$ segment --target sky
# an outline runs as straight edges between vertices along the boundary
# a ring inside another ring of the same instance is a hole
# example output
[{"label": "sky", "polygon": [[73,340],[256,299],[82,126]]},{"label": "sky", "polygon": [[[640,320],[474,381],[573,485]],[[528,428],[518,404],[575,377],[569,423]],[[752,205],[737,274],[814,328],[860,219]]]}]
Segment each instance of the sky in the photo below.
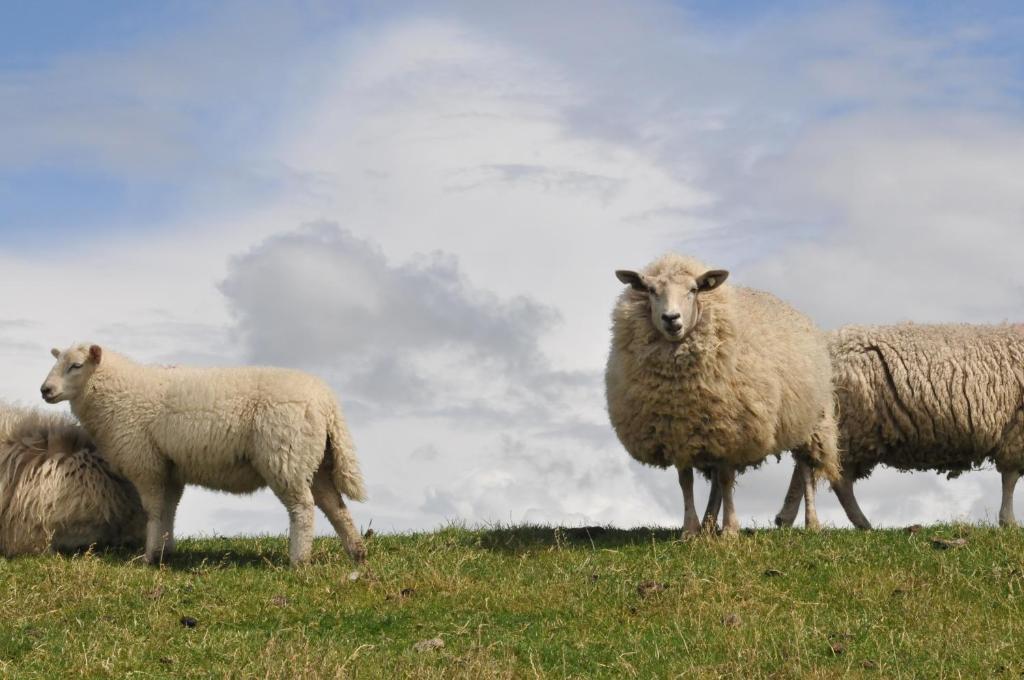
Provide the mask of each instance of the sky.
[{"label": "sky", "polygon": [[[92,340],[146,362],[206,365],[276,364],[308,370],[326,379],[339,396],[358,448],[371,500],[352,507],[357,524],[386,532],[503,522],[680,526],[683,510],[676,475],[632,462],[608,425],[602,382],[618,268],[637,269],[670,249],[731,271],[730,282],[770,290],[831,329],[847,323],[1021,321],[1024,312],[1024,11],[1017,2],[937,3],[562,1],[514,3],[438,2],[5,3],[0,10],[0,352],[6,361],[0,398],[35,406],[53,347]],[[998,477],[989,469],[956,478],[880,470],[856,487],[863,510],[878,525],[996,518]],[[269,492],[237,497],[190,487],[178,512],[180,534],[285,532],[287,514]],[[780,506],[792,465],[787,457],[740,477],[736,506],[745,525],[767,526]],[[818,508],[825,523],[849,526],[833,495],[822,488]]]}]

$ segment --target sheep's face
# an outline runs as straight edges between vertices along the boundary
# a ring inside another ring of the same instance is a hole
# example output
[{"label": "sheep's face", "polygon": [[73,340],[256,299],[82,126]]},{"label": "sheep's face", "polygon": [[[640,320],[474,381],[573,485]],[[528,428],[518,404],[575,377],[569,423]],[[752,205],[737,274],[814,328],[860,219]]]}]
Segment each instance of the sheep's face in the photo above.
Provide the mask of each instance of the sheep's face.
[{"label": "sheep's face", "polygon": [[616,275],[620,281],[629,285],[635,290],[646,294],[649,300],[651,323],[668,341],[678,343],[686,339],[700,321],[701,314],[698,296],[702,293],[712,290],[722,284],[728,276],[728,272],[724,270],[710,270],[695,277],[685,274],[677,273],[670,277],[652,277],[630,270],[617,270]]},{"label": "sheep's face", "polygon": [[67,400],[72,400],[81,394],[102,359],[102,349],[96,345],[83,344],[70,347],[62,352],[53,348],[50,353],[55,357],[56,362],[41,387],[42,399],[52,404]]}]

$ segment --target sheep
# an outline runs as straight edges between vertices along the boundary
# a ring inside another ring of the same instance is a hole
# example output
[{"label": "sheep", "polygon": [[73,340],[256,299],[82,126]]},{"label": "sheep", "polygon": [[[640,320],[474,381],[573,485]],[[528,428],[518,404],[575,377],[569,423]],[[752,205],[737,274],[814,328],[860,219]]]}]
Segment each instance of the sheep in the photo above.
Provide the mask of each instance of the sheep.
[{"label": "sheep", "polygon": [[130,483],[112,473],[106,462],[98,453],[85,431],[67,416],[43,413],[0,403],[0,553],[6,557],[54,551],[73,551],[93,546],[141,545],[144,536],[145,518],[138,495]]},{"label": "sheep", "polygon": [[204,368],[146,366],[94,344],[84,343],[51,352],[57,360],[40,390],[47,403],[66,401],[117,472],[135,484],[147,516],[145,559],[152,564],[174,551],[173,523],[176,509],[186,483],[236,493],[249,493],[268,485],[289,512],[289,557],[293,566],[307,562],[312,548],[314,503],[325,513],[354,562],[364,561],[366,550],[341,495],[360,501],[366,497],[358,461],[339,406],[331,390],[315,376],[293,370],[266,367]]},{"label": "sheep", "polygon": [[[877,464],[882,464],[902,470],[933,470],[953,477],[991,460],[1002,477],[1002,499],[998,518],[1001,526],[1016,526],[1012,495],[1024,467],[1024,330],[1018,325],[930,325],[904,324],[893,326],[847,326],[831,333],[829,339],[840,418],[841,474],[831,485],[850,521],[860,529],[872,528],[852,493],[855,481],[869,476]],[[791,523],[799,506],[800,496],[788,497],[776,520],[777,524]]]},{"label": "sheep", "polygon": [[[737,472],[762,463],[768,457],[789,450],[831,480],[839,473],[830,361],[824,336],[807,317],[768,293],[724,284],[729,272],[709,269],[698,260],[670,253],[651,263],[643,272],[616,270],[617,279],[628,286],[619,297],[612,313],[612,342],[606,369],[606,400],[611,423],[623,447],[635,460],[660,468],[676,466],[684,498],[684,536],[701,530],[693,502],[693,468],[715,472],[723,507],[723,534],[736,534],[739,525],[733,501],[733,486]],[[812,501],[807,508],[807,525],[814,529],[818,524]],[[707,514],[717,515],[714,483]],[[805,484],[814,484],[814,475],[807,474]]]}]

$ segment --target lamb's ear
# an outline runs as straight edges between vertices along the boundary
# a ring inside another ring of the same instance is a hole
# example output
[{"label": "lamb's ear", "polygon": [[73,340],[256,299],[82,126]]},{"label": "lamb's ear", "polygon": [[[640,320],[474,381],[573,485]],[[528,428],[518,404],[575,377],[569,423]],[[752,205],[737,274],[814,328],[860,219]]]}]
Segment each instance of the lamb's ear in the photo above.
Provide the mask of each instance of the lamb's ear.
[{"label": "lamb's ear", "polygon": [[719,286],[727,279],[729,272],[725,270],[709,270],[698,277],[696,281],[697,288],[699,292],[706,292],[714,289]]},{"label": "lamb's ear", "polygon": [[102,348],[97,345],[91,345],[89,349],[89,356],[90,360],[96,364],[100,364],[102,357]]},{"label": "lamb's ear", "polygon": [[630,286],[635,290],[643,292],[649,292],[649,287],[640,273],[630,270],[616,270],[615,274],[619,281]]},{"label": "lamb's ear", "polygon": [[50,351],[51,355],[55,358],[59,358],[61,352],[60,350],[56,348],[52,348]]}]

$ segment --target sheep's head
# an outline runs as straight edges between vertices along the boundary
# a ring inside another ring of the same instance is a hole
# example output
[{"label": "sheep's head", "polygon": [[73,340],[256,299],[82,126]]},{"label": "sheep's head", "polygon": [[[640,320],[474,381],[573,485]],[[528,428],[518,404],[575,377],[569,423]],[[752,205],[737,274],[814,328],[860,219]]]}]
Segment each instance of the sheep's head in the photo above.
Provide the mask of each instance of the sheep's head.
[{"label": "sheep's head", "polygon": [[670,275],[650,276],[631,270],[616,270],[616,276],[621,282],[630,285],[632,289],[648,296],[650,305],[651,323],[668,341],[679,343],[687,338],[700,321],[701,314],[698,296],[702,293],[713,290],[723,283],[728,276],[728,272],[724,270],[709,270],[695,276],[679,271],[672,272]]},{"label": "sheep's head", "polygon": [[99,345],[79,344],[62,351],[55,349],[50,350],[56,361],[41,387],[42,398],[51,404],[74,399],[82,393],[89,380],[102,360],[102,349]]}]

